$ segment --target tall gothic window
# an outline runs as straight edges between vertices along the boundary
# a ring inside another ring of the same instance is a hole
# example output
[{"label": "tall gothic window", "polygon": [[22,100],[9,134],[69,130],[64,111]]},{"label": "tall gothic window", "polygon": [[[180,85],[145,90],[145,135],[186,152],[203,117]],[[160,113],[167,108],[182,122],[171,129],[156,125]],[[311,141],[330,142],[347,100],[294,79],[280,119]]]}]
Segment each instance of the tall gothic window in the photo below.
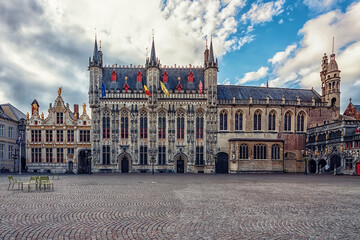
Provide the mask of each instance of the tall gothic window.
[{"label": "tall gothic window", "polygon": [[261,130],[261,113],[258,109],[254,114],[254,130]]},{"label": "tall gothic window", "polygon": [[248,145],[246,144],[241,144],[240,147],[240,151],[239,153],[240,157],[238,158],[243,159],[245,160],[248,159]]},{"label": "tall gothic window", "polygon": [[279,160],[280,158],[280,148],[278,144],[274,144],[273,146],[272,144],[271,155],[271,159],[275,160]]},{"label": "tall gothic window", "polygon": [[284,131],[291,131],[291,116],[290,112],[287,112],[284,117]]},{"label": "tall gothic window", "polygon": [[165,165],[166,163],[166,146],[159,146],[158,149],[158,164],[161,165]]},{"label": "tall gothic window", "polygon": [[108,111],[105,111],[103,114],[103,139],[109,139],[110,137],[110,115]]},{"label": "tall gothic window", "polygon": [[275,131],[275,126],[276,116],[275,111],[271,111],[269,114],[268,119],[268,130],[271,131]]},{"label": "tall gothic window", "polygon": [[177,139],[179,140],[183,140],[184,138],[184,120],[185,116],[184,112],[180,110],[180,111],[177,112]]},{"label": "tall gothic window", "polygon": [[59,163],[63,163],[64,161],[64,149],[62,148],[57,148],[57,162]]},{"label": "tall gothic window", "polygon": [[196,160],[195,164],[198,165],[204,165],[204,147],[202,146],[197,146],[196,149]]},{"label": "tall gothic window", "polygon": [[56,112],[56,123],[59,124],[63,124],[63,112]]},{"label": "tall gothic window", "polygon": [[161,111],[159,112],[158,125],[158,138],[161,139],[165,139],[166,137],[166,115],[165,111]]},{"label": "tall gothic window", "polygon": [[196,139],[203,139],[204,135],[204,119],[203,112],[201,111],[197,111],[196,116]]},{"label": "tall gothic window", "polygon": [[129,128],[128,127],[128,112],[125,110],[124,109],[121,113],[121,138],[123,139],[127,139],[128,137]]},{"label": "tall gothic window", "polygon": [[220,130],[227,130],[227,113],[224,111],[223,110],[220,114]]},{"label": "tall gothic window", "polygon": [[266,156],[266,146],[261,144],[258,144],[254,146],[254,159],[264,159],[268,158]]},{"label": "tall gothic window", "polygon": [[235,131],[243,130],[243,113],[239,111],[235,113]]},{"label": "tall gothic window", "polygon": [[300,112],[297,117],[297,131],[302,132],[304,131],[305,120],[305,116],[304,112]]},{"label": "tall gothic window", "polygon": [[31,161],[34,163],[40,163],[41,161],[41,148],[31,148]]},{"label": "tall gothic window", "polygon": [[109,165],[110,163],[110,146],[108,145],[104,145],[102,151],[103,149],[103,164],[105,165]]},{"label": "tall gothic window", "polygon": [[140,146],[140,165],[147,165],[147,146]]},{"label": "tall gothic window", "polygon": [[147,112],[144,110],[142,110],[140,114],[140,138],[142,139],[146,139],[147,137],[148,128],[147,117]]},{"label": "tall gothic window", "polygon": [[46,161],[47,163],[51,163],[53,160],[53,149],[51,148],[46,148]]}]

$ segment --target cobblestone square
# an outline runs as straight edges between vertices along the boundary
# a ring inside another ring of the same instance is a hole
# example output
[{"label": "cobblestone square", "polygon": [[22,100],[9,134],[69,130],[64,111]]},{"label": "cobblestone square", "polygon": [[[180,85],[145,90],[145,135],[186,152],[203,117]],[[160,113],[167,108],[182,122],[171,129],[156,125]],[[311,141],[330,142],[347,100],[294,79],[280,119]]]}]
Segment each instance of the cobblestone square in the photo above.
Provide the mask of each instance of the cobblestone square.
[{"label": "cobblestone square", "polygon": [[[8,184],[7,174],[0,176],[0,239],[360,239],[360,177],[350,176],[285,174],[243,174],[239,175],[173,174],[123,174],[61,175],[59,180],[53,180],[55,191],[35,191],[7,190]],[[29,174],[20,176],[25,181],[29,179]]]}]

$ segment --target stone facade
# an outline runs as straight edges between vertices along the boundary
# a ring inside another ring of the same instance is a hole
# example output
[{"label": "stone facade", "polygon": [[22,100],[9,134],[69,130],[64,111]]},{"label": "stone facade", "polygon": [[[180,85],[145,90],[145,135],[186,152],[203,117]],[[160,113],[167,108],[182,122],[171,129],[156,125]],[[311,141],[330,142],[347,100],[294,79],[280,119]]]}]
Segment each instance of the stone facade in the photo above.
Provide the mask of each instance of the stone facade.
[{"label": "stone facade", "polygon": [[360,121],[344,116],[338,121],[309,129],[307,134],[306,153],[308,160],[308,173],[323,173],[327,171],[333,172],[337,174],[347,174],[351,175],[356,174],[356,169],[360,167],[359,155],[360,143]]},{"label": "stone facade", "polygon": [[308,128],[339,118],[340,82],[340,74],[333,54],[329,63],[325,54],[323,58],[321,75],[322,95],[311,89],[297,89],[217,85],[218,62],[214,57],[212,44],[204,49],[204,66],[193,67],[162,66],[155,53],[155,45],[153,39],[150,57],[147,57],[145,66],[131,66],[103,65],[102,52],[98,47],[95,39],[93,58],[89,58],[89,70],[90,74],[89,95],[92,123],[92,170],[99,172],[176,172],[235,173],[245,171],[276,171],[295,172],[304,171],[303,151]]},{"label": "stone facade", "polygon": [[27,150],[27,156],[26,165],[28,172],[42,172],[63,173],[67,172],[74,173],[89,172],[88,157],[91,151],[91,142],[90,138],[91,126],[91,120],[86,112],[86,105],[83,103],[83,113],[79,116],[78,104],[74,104],[74,113],[70,109],[69,104],[65,104],[61,95],[61,88],[59,88],[58,95],[54,102],[54,106],[50,103],[48,111],[48,116],[45,117],[43,113],[40,114],[39,105],[35,99],[32,104],[31,115],[28,113],[26,124],[26,133],[27,139],[26,144]]},{"label": "stone facade", "polygon": [[[10,104],[1,104],[0,107],[0,168],[1,172],[5,172],[9,171],[11,172],[15,172],[19,171],[19,159],[24,160],[26,155],[25,150],[24,144],[20,145],[18,140],[20,136],[23,142],[25,138],[24,134],[25,128],[24,129],[25,124],[24,122],[26,117],[23,113],[16,108]],[[21,145],[21,150],[19,149]]]}]

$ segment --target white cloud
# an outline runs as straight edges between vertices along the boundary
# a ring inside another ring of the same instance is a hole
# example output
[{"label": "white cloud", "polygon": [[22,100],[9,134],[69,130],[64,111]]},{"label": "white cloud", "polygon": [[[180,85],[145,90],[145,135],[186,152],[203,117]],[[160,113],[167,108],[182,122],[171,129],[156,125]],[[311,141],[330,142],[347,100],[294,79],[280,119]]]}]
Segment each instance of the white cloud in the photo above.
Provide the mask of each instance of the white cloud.
[{"label": "white cloud", "polygon": [[[240,21],[236,17],[237,12],[245,6],[246,0],[200,0],[196,1],[188,0],[169,0],[165,2],[157,0],[139,0],[125,1],[105,0],[101,1],[101,12],[98,5],[84,0],[73,1],[69,0],[56,1],[15,0],[11,1],[0,1],[0,33],[2,40],[0,47],[0,76],[4,76],[0,80],[0,102],[11,102],[22,109],[28,110],[30,102],[36,97],[41,106],[48,106],[49,102],[53,102],[57,87],[63,86],[64,99],[70,103],[80,103],[87,100],[88,72],[87,74],[88,57],[92,55],[95,27],[99,41],[101,39],[105,65],[110,65],[116,63],[120,65],[137,64],[145,64],[146,48],[151,46],[152,28],[155,32],[156,54],[163,65],[186,65],[191,64],[195,66],[203,64],[203,53],[205,46],[205,37],[213,33],[213,43],[216,57],[220,57],[229,51],[236,49],[252,40],[251,36],[236,32]],[[27,93],[16,98],[16,90]],[[5,91],[5,82],[8,89],[13,91]]]},{"label": "white cloud", "polygon": [[222,85],[230,85],[230,80],[231,79],[227,78],[222,82],[217,84]]},{"label": "white cloud", "polygon": [[256,81],[260,79],[265,77],[266,76],[268,71],[268,67],[260,67],[257,71],[249,72],[245,73],[243,78],[239,79],[238,77],[237,80],[237,84],[243,84],[252,81]]},{"label": "white cloud", "polygon": [[285,2],[285,0],[279,0],[275,2],[259,3],[252,3],[251,9],[246,13],[242,14],[241,20],[245,23],[249,21],[253,24],[257,24],[272,21],[273,16],[276,16],[280,14],[284,11],[283,6]]},{"label": "white cloud", "polygon": [[324,12],[328,11],[337,5],[338,3],[344,1],[342,0],[304,0],[304,4],[311,10],[317,12]]},{"label": "white cloud", "polygon": [[290,54],[291,53],[296,49],[297,45],[295,44],[291,45],[290,45],[284,50],[286,51],[277,52],[271,59],[267,60],[273,64],[280,63],[284,61]]},{"label": "white cloud", "polygon": [[292,57],[286,57],[285,60],[278,62],[276,57],[282,58],[277,52],[271,60],[278,63],[271,74],[278,77],[277,86],[290,86],[297,82],[299,83],[300,87],[307,88],[313,87],[320,91],[321,84],[319,74],[321,67],[321,62],[324,52],[331,53],[332,45],[332,37],[335,36],[335,47],[336,59],[342,76],[341,81],[342,107],[346,105],[348,96],[353,97],[354,102],[358,101],[360,104],[359,87],[355,86],[356,81],[360,81],[360,68],[357,67],[360,60],[360,32],[354,29],[360,29],[360,23],[358,20],[360,9],[360,2],[351,5],[344,14],[338,10],[329,12],[307,22],[299,32],[303,37],[300,45]]},{"label": "white cloud", "polygon": [[279,24],[283,24],[284,22],[283,18],[282,20],[281,18],[279,21]]}]

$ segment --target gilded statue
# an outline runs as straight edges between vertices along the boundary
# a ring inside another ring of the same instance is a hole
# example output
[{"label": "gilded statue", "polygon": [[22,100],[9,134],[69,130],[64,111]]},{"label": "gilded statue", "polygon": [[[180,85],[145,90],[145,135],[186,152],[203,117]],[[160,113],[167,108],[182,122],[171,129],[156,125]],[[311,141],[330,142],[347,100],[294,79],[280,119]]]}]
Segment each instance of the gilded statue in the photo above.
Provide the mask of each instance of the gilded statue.
[{"label": "gilded statue", "polygon": [[41,113],[41,119],[44,120],[44,113]]},{"label": "gilded statue", "polygon": [[74,115],[74,119],[77,119],[77,113],[75,111]]},{"label": "gilded statue", "polygon": [[34,111],[38,111],[38,107],[36,103],[35,104],[34,102],[32,106]]},{"label": "gilded statue", "polygon": [[58,96],[61,96],[62,91],[62,87],[59,87],[58,92]]},{"label": "gilded statue", "polygon": [[27,119],[29,119],[29,112],[27,112],[26,117],[27,115]]},{"label": "gilded statue", "polygon": [[86,104],[84,102],[82,106],[83,106],[83,112],[85,115],[86,111]]}]

